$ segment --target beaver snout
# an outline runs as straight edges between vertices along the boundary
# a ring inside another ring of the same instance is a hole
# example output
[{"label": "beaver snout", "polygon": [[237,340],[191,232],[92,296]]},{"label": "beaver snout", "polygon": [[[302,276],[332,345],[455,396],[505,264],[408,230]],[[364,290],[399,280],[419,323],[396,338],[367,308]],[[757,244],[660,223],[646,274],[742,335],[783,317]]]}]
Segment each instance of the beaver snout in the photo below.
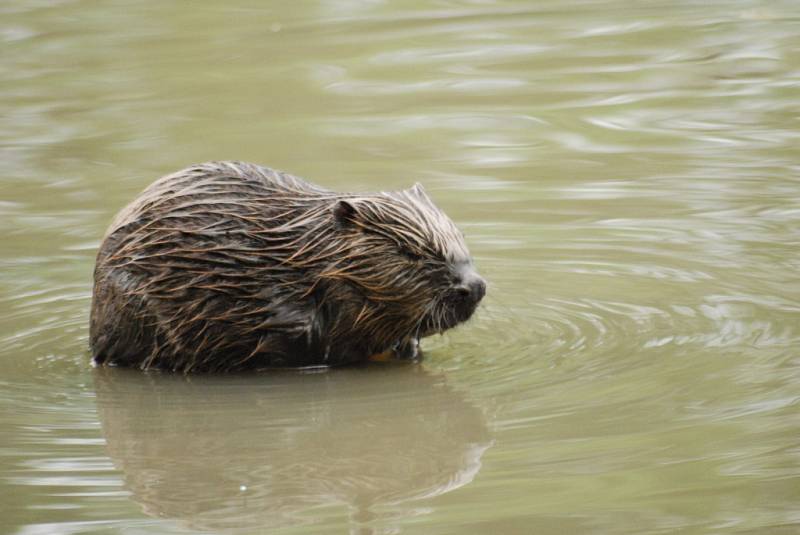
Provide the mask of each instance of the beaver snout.
[{"label": "beaver snout", "polygon": [[476,274],[474,274],[469,279],[465,280],[454,288],[456,292],[464,301],[471,302],[476,305],[481,301],[485,294],[486,290],[486,283],[484,279]]},{"label": "beaver snout", "polygon": [[486,281],[473,270],[468,270],[464,270],[459,273],[459,282],[451,289],[451,295],[449,300],[457,323],[465,321],[473,314],[479,303],[485,295],[486,291]]}]

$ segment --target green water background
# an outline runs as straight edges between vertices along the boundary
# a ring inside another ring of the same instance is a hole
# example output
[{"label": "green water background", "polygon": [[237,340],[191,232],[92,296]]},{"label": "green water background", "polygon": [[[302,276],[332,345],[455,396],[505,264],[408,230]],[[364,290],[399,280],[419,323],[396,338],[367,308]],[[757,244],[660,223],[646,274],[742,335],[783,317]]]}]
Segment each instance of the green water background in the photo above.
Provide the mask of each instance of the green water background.
[{"label": "green water background", "polygon": [[[794,1],[451,1],[341,1],[287,2],[4,2],[0,11],[0,532],[18,535],[219,533],[502,534],[591,533],[784,534],[800,532],[800,42],[800,7]],[[187,165],[212,159],[242,159],[277,167],[336,190],[397,189],[419,181],[464,231],[479,269],[490,282],[488,297],[471,323],[424,343],[429,357],[420,366],[382,367],[309,375],[209,378],[153,376],[90,369],[87,348],[91,272],[98,243],[113,214],[153,179]]]}]

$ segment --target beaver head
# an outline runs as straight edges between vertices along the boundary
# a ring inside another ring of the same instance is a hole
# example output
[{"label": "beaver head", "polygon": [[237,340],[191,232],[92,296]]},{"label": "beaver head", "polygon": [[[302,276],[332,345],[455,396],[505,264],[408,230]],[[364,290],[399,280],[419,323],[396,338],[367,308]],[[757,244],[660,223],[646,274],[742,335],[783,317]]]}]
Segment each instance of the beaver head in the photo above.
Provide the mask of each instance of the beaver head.
[{"label": "beaver head", "polygon": [[116,217],[102,244],[96,262],[90,338],[95,362],[190,371],[206,371],[279,366],[331,365],[356,362],[389,350],[404,357],[415,356],[419,338],[451,328],[469,318],[484,295],[486,283],[475,271],[462,234],[448,217],[435,206],[419,184],[407,190],[366,195],[333,193],[285,173],[243,162],[210,162],[158,179]]},{"label": "beaver head", "polygon": [[374,340],[382,339],[382,343],[412,340],[435,333],[440,333],[468,319],[485,293],[486,283],[476,272],[461,232],[445,214],[435,206],[421,185],[417,184],[412,189],[375,195],[343,198],[335,201],[332,210],[337,230],[335,238],[324,254],[332,260],[319,275],[321,280],[345,281],[357,289],[362,298],[362,308],[353,320],[353,326],[363,322]]}]

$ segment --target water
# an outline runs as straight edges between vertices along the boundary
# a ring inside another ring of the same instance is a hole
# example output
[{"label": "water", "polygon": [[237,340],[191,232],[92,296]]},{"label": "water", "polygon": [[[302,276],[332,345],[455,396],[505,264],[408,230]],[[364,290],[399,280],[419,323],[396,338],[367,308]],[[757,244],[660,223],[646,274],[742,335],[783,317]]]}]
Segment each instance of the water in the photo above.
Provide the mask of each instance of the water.
[{"label": "water", "polygon": [[[83,534],[284,533],[292,534],[591,533],[787,534],[800,532],[800,59],[800,8],[792,1],[666,2],[341,2],[288,3],[9,2],[0,7],[0,220],[0,532],[17,535]],[[304,374],[188,378],[90,369],[86,350],[93,253],[115,212],[157,176],[208,159],[241,159],[272,165],[337,190],[393,189],[420,182],[464,231],[481,273],[490,281],[489,294],[473,322],[424,343],[428,357],[422,364]]]}]

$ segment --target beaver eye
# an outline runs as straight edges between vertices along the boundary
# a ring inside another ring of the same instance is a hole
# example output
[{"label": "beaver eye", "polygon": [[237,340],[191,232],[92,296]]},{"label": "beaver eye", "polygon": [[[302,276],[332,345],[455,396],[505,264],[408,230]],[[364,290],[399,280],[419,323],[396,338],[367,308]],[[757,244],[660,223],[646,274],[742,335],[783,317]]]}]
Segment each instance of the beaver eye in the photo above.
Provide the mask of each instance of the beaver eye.
[{"label": "beaver eye", "polygon": [[409,249],[410,248],[402,247],[400,249],[401,254],[411,261],[418,262],[422,260],[422,256]]}]

